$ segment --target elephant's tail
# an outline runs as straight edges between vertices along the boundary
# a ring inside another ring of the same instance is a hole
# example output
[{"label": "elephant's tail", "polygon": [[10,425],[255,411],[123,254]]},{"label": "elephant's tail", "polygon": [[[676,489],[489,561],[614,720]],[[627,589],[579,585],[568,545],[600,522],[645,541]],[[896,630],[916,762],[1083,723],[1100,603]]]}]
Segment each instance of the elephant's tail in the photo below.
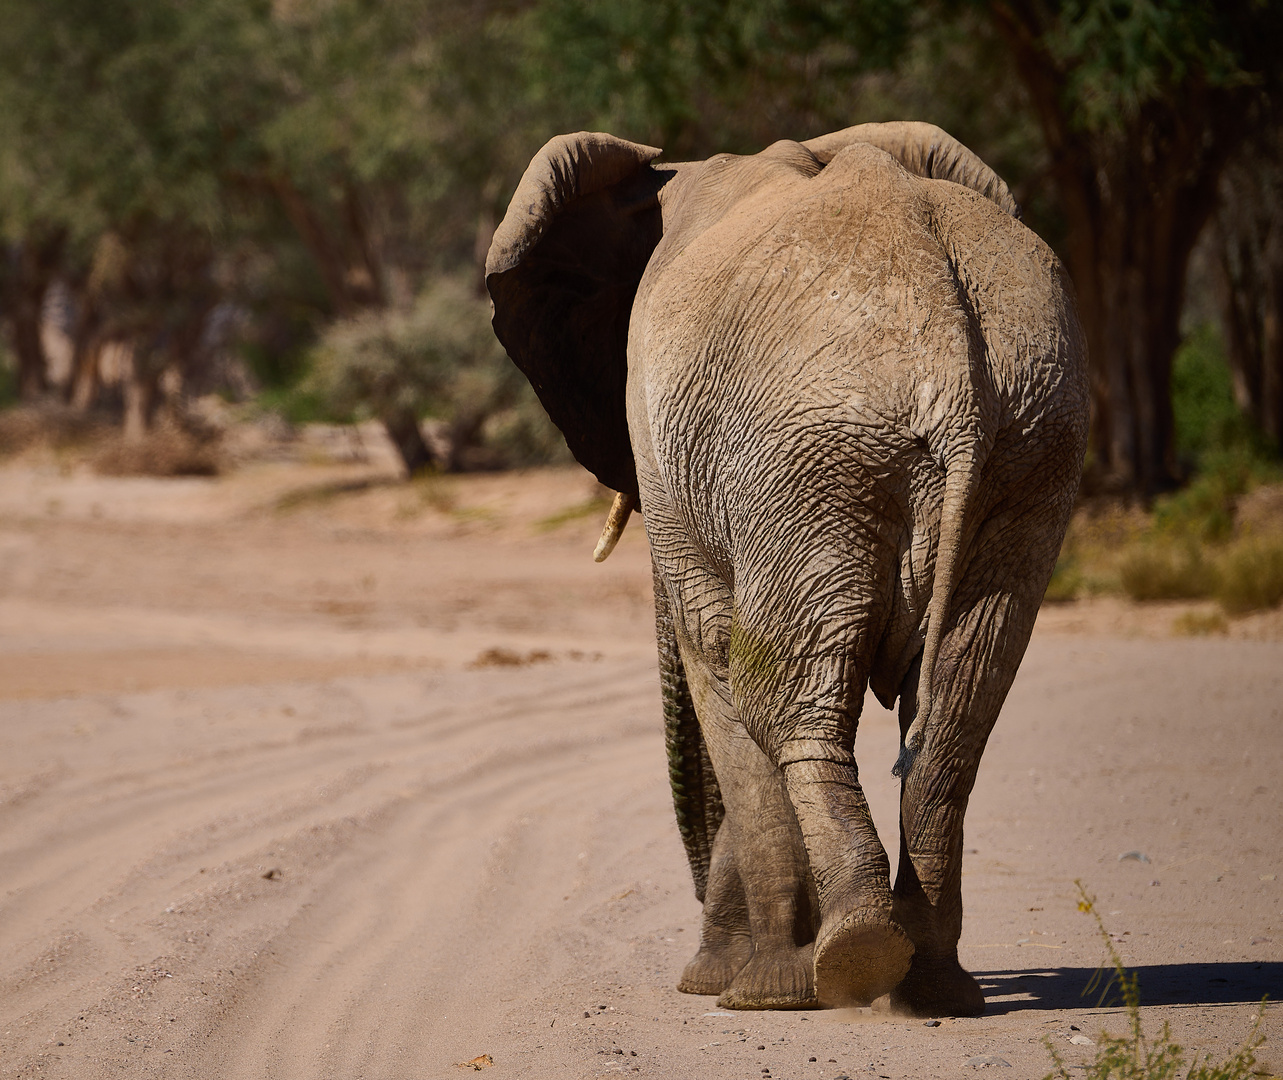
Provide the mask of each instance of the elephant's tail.
[{"label": "elephant's tail", "polygon": [[934,672],[963,553],[967,515],[984,457],[982,443],[978,439],[954,455],[947,465],[941,514],[940,534],[933,585],[927,611],[927,627],[918,687],[916,715],[904,737],[900,753],[892,772],[897,777],[906,776],[925,740],[925,730],[933,709]]},{"label": "elephant's tail", "polygon": [[666,587],[656,573],[655,586],[656,625],[667,756],[676,820],[691,869],[697,900],[704,901],[714,838],[724,815],[721,793],[699,726],[679,652]]}]

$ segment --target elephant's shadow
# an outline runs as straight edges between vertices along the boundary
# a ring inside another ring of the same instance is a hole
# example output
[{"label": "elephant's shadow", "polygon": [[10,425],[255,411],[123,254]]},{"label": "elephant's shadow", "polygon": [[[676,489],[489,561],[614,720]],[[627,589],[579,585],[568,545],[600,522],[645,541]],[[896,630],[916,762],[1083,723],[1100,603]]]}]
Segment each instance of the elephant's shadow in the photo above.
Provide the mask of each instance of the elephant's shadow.
[{"label": "elephant's shadow", "polygon": [[[1283,993],[1283,962],[1241,962],[1237,963],[1185,963],[1152,965],[1128,969],[1138,975],[1141,1006],[1212,1006],[1259,1001],[1265,995],[1276,1001]],[[985,995],[988,1016],[1024,1010],[1069,1010],[1121,1005],[1121,998],[1114,985],[1103,996],[1093,980],[1097,969],[1076,967],[1017,970],[973,971]]]}]

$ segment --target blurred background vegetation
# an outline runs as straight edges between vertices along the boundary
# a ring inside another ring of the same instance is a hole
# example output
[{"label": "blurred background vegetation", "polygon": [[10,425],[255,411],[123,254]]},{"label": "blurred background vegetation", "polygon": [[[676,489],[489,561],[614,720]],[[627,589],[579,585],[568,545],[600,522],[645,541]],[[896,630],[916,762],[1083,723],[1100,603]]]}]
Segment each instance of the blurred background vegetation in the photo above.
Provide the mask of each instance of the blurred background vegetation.
[{"label": "blurred background vegetation", "polygon": [[489,334],[481,268],[493,228],[530,155],[554,132],[591,128],[662,146],[670,160],[758,150],[778,138],[805,138],[863,121],[907,118],[936,122],[973,148],[1009,181],[1030,224],[1059,251],[1075,281],[1092,354],[1094,413],[1086,490],[1153,499],[1201,475],[1212,488],[1199,530],[1224,540],[1226,507],[1269,471],[1283,436],[1283,4],[1262,0],[191,0],[0,0],[0,406],[10,409],[0,446],[36,422],[73,435],[89,423],[113,425],[134,442],[161,428],[200,432],[195,403],[213,394],[297,421],[379,419],[411,470],[499,467],[565,458],[561,442]]}]

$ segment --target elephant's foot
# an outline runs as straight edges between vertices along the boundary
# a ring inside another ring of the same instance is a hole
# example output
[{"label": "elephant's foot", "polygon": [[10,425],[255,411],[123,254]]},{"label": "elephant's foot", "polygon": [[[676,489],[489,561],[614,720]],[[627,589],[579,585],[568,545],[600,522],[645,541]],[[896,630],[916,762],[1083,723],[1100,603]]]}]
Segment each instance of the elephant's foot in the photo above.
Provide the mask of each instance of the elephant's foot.
[{"label": "elephant's foot", "polygon": [[916,956],[906,977],[891,993],[891,1003],[893,1010],[923,1017],[972,1017],[981,1015],[986,1007],[983,994],[975,978],[963,969],[955,957],[938,960],[919,960]]},{"label": "elephant's foot", "polygon": [[815,987],[820,1004],[830,1007],[868,1005],[876,998],[893,990],[909,973],[914,947],[902,928],[883,910],[856,909],[836,924],[823,926],[814,953]]},{"label": "elephant's foot", "polygon": [[702,942],[698,952],[685,966],[677,988],[680,992],[699,995],[711,995],[720,994],[730,985],[737,975],[750,961],[753,955],[753,946],[749,934],[727,934],[720,940],[712,942],[706,939]]},{"label": "elephant's foot", "polygon": [[720,1008],[741,1010],[792,1009],[816,1008],[818,1004],[814,988],[812,947],[808,945],[800,948],[789,946],[771,949],[758,949],[746,965],[738,972],[733,981],[721,994],[717,1003]]}]

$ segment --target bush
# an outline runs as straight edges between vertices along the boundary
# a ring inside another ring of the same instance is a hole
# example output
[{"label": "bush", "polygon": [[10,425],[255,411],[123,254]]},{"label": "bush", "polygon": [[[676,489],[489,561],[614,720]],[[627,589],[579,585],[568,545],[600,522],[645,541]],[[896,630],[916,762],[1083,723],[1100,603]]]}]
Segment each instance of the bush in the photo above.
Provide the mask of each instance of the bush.
[{"label": "bush", "polygon": [[1227,612],[1237,614],[1275,606],[1283,600],[1283,538],[1274,537],[1265,539],[1247,538],[1227,548],[1218,560],[1216,570],[1215,595]]},{"label": "bush", "polygon": [[160,424],[135,441],[118,434],[109,439],[93,460],[94,470],[103,475],[172,477],[183,476],[216,476],[220,470],[220,456],[217,440],[189,432],[174,424]]},{"label": "bush", "polygon": [[85,415],[57,402],[44,401],[30,405],[22,405],[0,410],[0,456],[19,453],[30,448],[43,447],[57,451],[73,449],[89,445],[103,433],[104,424],[97,418]]},{"label": "bush", "polygon": [[1120,581],[1124,592],[1133,600],[1141,601],[1195,599],[1210,596],[1214,587],[1214,575],[1199,546],[1193,542],[1177,543],[1148,540],[1137,544],[1125,553],[1120,564]]},{"label": "bush", "polygon": [[1044,595],[1044,601],[1051,603],[1063,603],[1075,600],[1084,589],[1084,575],[1076,557],[1066,551],[1062,551],[1054,569],[1052,577]]},{"label": "bush", "polygon": [[528,464],[555,459],[564,452],[564,443],[539,406],[526,380],[509,360],[491,330],[487,303],[459,278],[439,278],[407,310],[374,311],[331,325],[314,351],[312,371],[297,391],[310,406],[345,419],[379,418],[392,432],[425,418],[436,419],[449,449],[446,460],[438,463],[448,469]]}]

